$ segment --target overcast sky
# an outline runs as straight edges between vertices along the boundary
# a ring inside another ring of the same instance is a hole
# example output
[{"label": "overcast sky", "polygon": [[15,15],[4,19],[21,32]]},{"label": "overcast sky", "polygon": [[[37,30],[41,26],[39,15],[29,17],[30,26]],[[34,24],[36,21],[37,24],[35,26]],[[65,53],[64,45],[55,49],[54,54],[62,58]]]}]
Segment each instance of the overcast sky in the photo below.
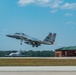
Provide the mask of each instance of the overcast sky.
[{"label": "overcast sky", "polygon": [[[68,46],[75,46],[76,44],[76,0],[0,0],[0,50],[9,50],[13,49],[18,50],[22,49],[23,50],[53,50],[61,47]],[[26,34],[39,39],[42,40],[47,36],[49,32],[56,33],[57,33],[56,42],[56,44],[54,45],[44,45],[40,46],[37,48],[32,48],[32,46],[25,44],[24,43],[21,47],[20,45],[20,41],[18,40],[9,38],[4,35],[16,33],[17,32],[22,32]]]}]

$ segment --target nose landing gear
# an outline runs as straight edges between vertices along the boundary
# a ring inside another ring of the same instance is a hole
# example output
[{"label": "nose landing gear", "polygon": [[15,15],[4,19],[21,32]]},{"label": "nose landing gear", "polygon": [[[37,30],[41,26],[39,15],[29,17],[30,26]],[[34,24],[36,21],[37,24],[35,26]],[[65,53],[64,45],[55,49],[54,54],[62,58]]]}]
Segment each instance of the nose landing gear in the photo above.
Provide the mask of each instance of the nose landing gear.
[{"label": "nose landing gear", "polygon": [[20,45],[22,45],[23,40],[22,39]]}]

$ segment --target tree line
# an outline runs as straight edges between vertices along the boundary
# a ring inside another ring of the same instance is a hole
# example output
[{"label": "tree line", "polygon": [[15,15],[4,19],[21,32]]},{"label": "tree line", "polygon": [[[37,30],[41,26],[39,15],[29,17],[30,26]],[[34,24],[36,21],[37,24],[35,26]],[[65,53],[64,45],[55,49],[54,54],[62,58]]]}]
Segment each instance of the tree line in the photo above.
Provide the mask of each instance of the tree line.
[{"label": "tree line", "polygon": [[[45,50],[41,51],[36,51],[30,50],[28,51],[22,51],[20,52],[22,56],[23,55],[25,57],[54,57],[55,56],[55,52],[53,51],[46,50],[45,52]],[[18,51],[14,50],[11,50],[13,51],[0,51],[0,57],[4,57],[9,55],[10,53],[14,53]]]}]

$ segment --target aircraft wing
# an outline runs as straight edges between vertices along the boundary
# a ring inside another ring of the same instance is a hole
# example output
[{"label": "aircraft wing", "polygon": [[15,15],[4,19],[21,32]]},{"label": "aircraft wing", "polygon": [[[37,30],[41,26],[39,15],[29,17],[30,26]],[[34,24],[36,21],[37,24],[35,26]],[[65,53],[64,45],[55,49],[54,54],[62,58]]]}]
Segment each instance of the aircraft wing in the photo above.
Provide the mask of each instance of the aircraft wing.
[{"label": "aircraft wing", "polygon": [[37,46],[41,45],[41,40],[39,40],[35,38],[32,38],[28,37],[23,39],[26,41],[24,43],[32,45],[34,48],[34,46],[39,47]]},{"label": "aircraft wing", "polygon": [[23,39],[26,41],[38,43],[42,42],[41,41],[37,39],[33,38],[25,38],[27,39]]}]

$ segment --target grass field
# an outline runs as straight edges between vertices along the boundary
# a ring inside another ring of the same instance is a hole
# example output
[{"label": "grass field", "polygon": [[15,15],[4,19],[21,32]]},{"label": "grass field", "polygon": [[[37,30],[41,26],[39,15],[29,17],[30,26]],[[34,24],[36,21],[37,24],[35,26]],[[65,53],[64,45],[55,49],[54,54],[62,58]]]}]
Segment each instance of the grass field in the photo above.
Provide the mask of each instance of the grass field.
[{"label": "grass field", "polygon": [[24,58],[26,59],[0,59],[0,66],[76,66],[76,59],[33,59],[27,58],[29,59]]}]

